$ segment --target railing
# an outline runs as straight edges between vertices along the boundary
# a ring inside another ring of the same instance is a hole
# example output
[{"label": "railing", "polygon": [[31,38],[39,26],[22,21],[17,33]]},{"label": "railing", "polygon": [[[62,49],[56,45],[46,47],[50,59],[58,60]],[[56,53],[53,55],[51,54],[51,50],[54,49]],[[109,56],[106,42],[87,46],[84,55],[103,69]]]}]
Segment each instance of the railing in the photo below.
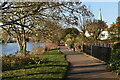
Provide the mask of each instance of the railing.
[{"label": "railing", "polygon": [[96,43],[98,44],[94,43],[96,44],[86,45],[84,43],[83,48],[83,52],[85,52],[85,53],[95,57],[106,62],[108,62],[110,58],[111,50],[111,45],[109,44],[104,44]]}]

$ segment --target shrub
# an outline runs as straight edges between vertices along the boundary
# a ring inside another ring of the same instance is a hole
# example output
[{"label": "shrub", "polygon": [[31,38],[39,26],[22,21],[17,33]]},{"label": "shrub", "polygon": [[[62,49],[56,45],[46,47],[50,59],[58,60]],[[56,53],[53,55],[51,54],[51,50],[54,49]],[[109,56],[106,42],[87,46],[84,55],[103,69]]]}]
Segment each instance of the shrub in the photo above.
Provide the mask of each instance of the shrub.
[{"label": "shrub", "polygon": [[109,67],[110,69],[111,70],[117,73],[118,74],[120,74],[120,73],[118,73],[120,70],[120,54],[112,54]]},{"label": "shrub", "polygon": [[46,43],[45,46],[45,51],[46,51],[57,48],[57,45],[53,43]]},{"label": "shrub", "polygon": [[23,56],[8,55],[4,55],[6,56],[3,56],[2,61],[2,70],[4,71],[18,68],[21,68],[27,65],[34,64],[39,64],[46,60],[46,59],[38,57],[32,56],[28,56],[30,55],[26,56],[22,57]]},{"label": "shrub", "polygon": [[43,54],[45,51],[45,47],[37,47],[33,49],[29,54]]},{"label": "shrub", "polygon": [[117,43],[112,46],[113,48],[112,53],[115,54],[113,53],[117,54],[115,53],[120,53],[120,43]]},{"label": "shrub", "polygon": [[110,61],[109,68],[111,70],[115,72],[119,75],[120,75],[120,43],[116,43],[118,44],[114,44],[113,47]]},{"label": "shrub", "polygon": [[65,43],[69,46],[74,43],[72,40],[70,40]]}]

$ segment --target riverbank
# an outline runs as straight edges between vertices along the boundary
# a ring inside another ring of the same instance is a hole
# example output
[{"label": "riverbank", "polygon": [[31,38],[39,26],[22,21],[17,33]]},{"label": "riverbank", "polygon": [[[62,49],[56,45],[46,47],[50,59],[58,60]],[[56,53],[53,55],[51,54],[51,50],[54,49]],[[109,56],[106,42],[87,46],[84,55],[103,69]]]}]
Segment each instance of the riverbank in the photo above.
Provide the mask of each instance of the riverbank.
[{"label": "riverbank", "polygon": [[[13,61],[11,61],[9,66],[11,66],[11,68],[7,66],[6,69],[3,69],[2,78],[4,79],[8,79],[21,78],[19,79],[24,78],[33,78],[44,79],[48,78],[46,79],[56,78],[60,78],[60,79],[65,77],[66,72],[68,67],[68,63],[65,58],[65,55],[61,53],[58,49],[54,49],[50,50],[44,53],[45,54],[41,54],[31,55],[30,58],[26,58],[28,59],[28,60],[25,59],[22,60],[26,60],[24,62],[26,61],[27,62],[20,65],[20,62],[19,65],[16,63],[14,62],[17,60],[14,60],[16,58],[12,57],[13,58]],[[27,61],[30,59],[31,59],[33,60],[29,61],[30,62],[32,63],[27,63],[29,62]],[[2,68],[5,68],[5,65],[3,65],[4,67]],[[8,68],[10,69],[7,69]]]}]

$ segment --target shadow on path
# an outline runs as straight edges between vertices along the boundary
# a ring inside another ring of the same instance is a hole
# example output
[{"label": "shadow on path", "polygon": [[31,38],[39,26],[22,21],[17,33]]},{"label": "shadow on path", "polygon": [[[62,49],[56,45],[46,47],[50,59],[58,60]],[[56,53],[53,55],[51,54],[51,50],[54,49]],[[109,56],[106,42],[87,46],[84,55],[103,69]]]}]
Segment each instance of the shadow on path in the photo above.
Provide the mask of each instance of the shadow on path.
[{"label": "shadow on path", "polygon": [[107,64],[98,64],[94,65],[90,65],[80,66],[71,66],[71,68],[85,68],[90,67],[88,68],[92,67],[96,67],[105,65]]},{"label": "shadow on path", "polygon": [[[111,72],[106,68],[107,66],[106,64],[96,60],[96,59],[89,57],[81,53],[74,52],[70,50],[66,47],[64,46],[60,46],[60,50],[62,53],[66,55],[67,60],[70,64],[70,70],[69,68],[67,76],[66,78],[70,80],[70,79],[77,80],[119,80],[119,77],[115,74]],[[96,78],[98,79],[95,79]]]}]

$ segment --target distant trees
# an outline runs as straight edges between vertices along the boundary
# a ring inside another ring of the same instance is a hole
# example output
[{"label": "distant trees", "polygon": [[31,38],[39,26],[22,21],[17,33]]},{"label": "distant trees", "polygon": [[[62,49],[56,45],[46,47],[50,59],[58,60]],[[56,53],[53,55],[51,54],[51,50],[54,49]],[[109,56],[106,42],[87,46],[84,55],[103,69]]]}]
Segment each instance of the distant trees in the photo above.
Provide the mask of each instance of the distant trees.
[{"label": "distant trees", "polygon": [[120,41],[120,16],[119,16],[116,21],[117,33],[118,37],[118,41]]},{"label": "distant trees", "polygon": [[101,32],[106,28],[108,28],[107,24],[103,21],[99,20],[94,20],[94,21],[87,24],[86,25],[86,29],[84,30],[89,31],[87,32],[91,35],[90,36],[93,40],[97,40]]},{"label": "distant trees", "polygon": [[[0,21],[4,24],[0,26],[3,29],[11,36],[15,37],[20,48],[20,52],[22,53],[26,53],[26,40],[29,36],[34,35],[38,36],[37,33],[41,35],[43,37],[49,36],[51,40],[54,40],[55,36],[57,36],[56,33],[57,35],[57,29],[54,29],[52,26],[57,27],[55,26],[60,26],[57,24],[61,23],[68,24],[77,25],[77,21],[78,19],[76,15],[77,13],[86,16],[91,16],[90,10],[89,12],[86,8],[85,6],[84,8],[82,4],[81,6],[81,2],[66,2],[62,3],[58,2],[21,2],[17,3],[13,2],[2,2],[4,3],[0,3],[0,13],[1,11]],[[51,37],[51,35],[54,35],[54,37]],[[51,30],[52,28],[53,30]],[[54,33],[51,33],[52,32]]]},{"label": "distant trees", "polygon": [[62,39],[70,38],[73,39],[71,38],[76,38],[79,34],[79,33],[78,29],[74,28],[66,28],[65,30],[64,28],[62,35]]},{"label": "distant trees", "polygon": [[109,28],[109,32],[111,36],[111,40],[114,41],[120,41],[120,18],[119,16],[116,20],[116,23],[113,23],[111,27]]},{"label": "distant trees", "polygon": [[56,43],[59,39],[60,41],[62,29],[60,24],[57,23],[49,20],[46,20],[43,27],[41,27],[38,29],[36,29],[36,32],[35,39],[39,41],[45,42],[49,42]]}]

